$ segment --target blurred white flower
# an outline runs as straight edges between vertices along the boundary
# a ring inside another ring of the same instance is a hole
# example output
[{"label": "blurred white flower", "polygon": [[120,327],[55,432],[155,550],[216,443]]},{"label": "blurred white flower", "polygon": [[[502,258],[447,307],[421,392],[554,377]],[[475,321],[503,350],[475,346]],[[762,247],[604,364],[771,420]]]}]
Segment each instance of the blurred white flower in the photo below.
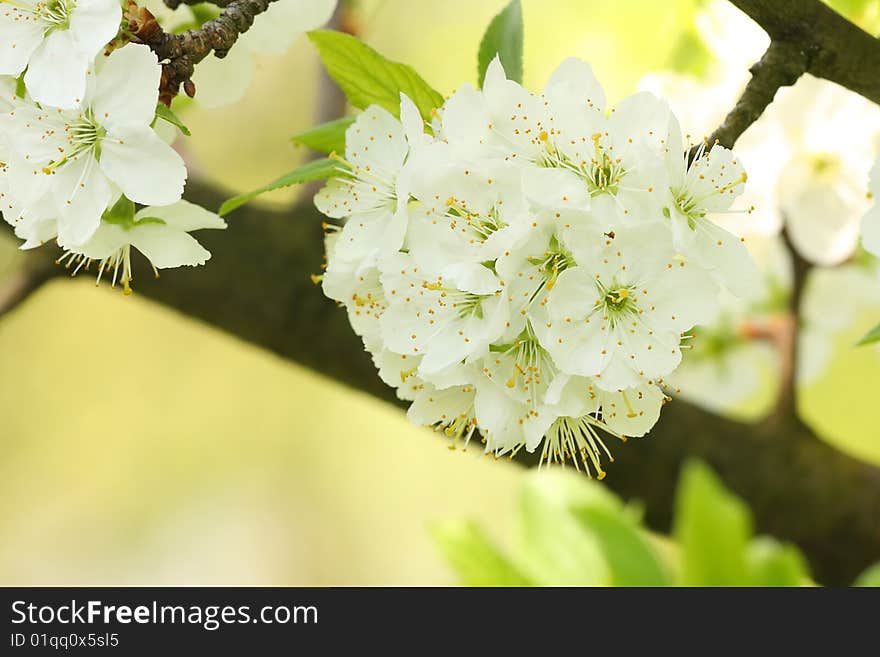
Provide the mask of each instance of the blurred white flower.
[{"label": "blurred white flower", "polygon": [[282,56],[303,33],[321,27],[329,21],[336,7],[337,0],[278,0],[270,5],[266,12],[257,16],[252,27],[240,37],[235,45],[224,58],[208,57],[197,66],[193,79],[197,89],[196,99],[199,104],[207,108],[215,108],[231,104],[241,99],[251,84],[259,56]]},{"label": "blurred white flower", "polygon": [[880,257],[880,158],[876,161],[870,175],[869,202],[873,202],[872,208],[866,213],[861,222],[861,231],[862,243],[865,249],[874,255]]},{"label": "blurred white flower", "polygon": [[[880,147],[880,107],[837,85],[805,75],[793,87],[781,89],[762,117],[746,131],[736,144],[737,153],[749,165],[750,185],[740,201],[755,209],[747,216],[716,217],[717,221],[737,235],[775,233],[786,221],[793,244],[811,262],[825,266],[839,264],[851,256],[858,241],[858,222],[868,208],[864,178]],[[714,2],[698,15],[699,33],[714,56],[715,66],[705,81],[678,74],[651,75],[641,82],[642,88],[665,94],[686,130],[702,138],[716,128],[737,99],[749,78],[748,68],[761,57],[770,40],[756,24],[726,2]]]}]

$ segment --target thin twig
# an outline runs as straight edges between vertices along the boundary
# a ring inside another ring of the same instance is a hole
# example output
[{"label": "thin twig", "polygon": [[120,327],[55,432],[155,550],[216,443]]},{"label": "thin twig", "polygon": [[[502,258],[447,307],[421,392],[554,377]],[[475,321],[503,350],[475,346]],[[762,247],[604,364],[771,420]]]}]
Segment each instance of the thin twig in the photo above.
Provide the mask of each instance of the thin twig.
[{"label": "thin twig", "polygon": [[[738,101],[721,124],[708,139],[709,144],[719,144],[727,148],[732,148],[741,135],[760,117],[773,100],[780,88],[794,84],[807,70],[809,63],[809,53],[799,46],[785,41],[771,41],[770,45],[760,60],[750,68],[752,76]],[[695,158],[699,147],[693,148],[690,154],[691,159]]]}]

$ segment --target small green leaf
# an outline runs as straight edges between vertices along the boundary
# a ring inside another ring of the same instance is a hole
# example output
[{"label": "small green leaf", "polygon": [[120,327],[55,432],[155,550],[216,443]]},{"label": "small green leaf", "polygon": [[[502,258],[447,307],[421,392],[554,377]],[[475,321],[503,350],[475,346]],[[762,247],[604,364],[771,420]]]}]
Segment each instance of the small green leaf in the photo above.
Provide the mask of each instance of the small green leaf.
[{"label": "small green leaf", "polygon": [[807,563],[798,549],[792,546],[781,544],[775,540],[767,537],[758,537],[748,547],[747,558],[751,575],[751,585],[766,587],[794,587],[805,586],[811,583]]},{"label": "small green leaf", "polygon": [[23,99],[26,97],[27,93],[26,85],[24,79],[25,73],[22,73],[16,80],[16,85],[15,94],[17,98]]},{"label": "small green leaf", "polygon": [[512,0],[490,23],[481,41],[478,54],[478,83],[482,87],[488,66],[497,54],[509,79],[521,83],[523,78],[523,52],[524,30],[521,4],[519,0]]},{"label": "small green leaf", "polygon": [[156,109],[156,118],[163,120],[175,126],[186,136],[191,136],[192,133],[173,111],[171,108],[159,102]]},{"label": "small green leaf", "polygon": [[880,587],[880,563],[877,563],[862,573],[858,578],[854,584],[854,586],[861,587]]},{"label": "small green leaf", "polygon": [[430,121],[433,110],[440,107],[444,101],[441,94],[429,86],[421,76],[409,66],[389,60],[353,36],[336,31],[318,30],[309,32],[309,37],[317,48],[323,63],[329,75],[338,84],[352,105],[362,109],[374,104],[381,106],[393,115],[399,118],[401,93],[406,94],[415,104],[424,120]]},{"label": "small green leaf", "polygon": [[325,123],[293,136],[291,139],[294,143],[299,144],[318,152],[325,153],[336,152],[342,154],[345,149],[345,137],[348,127],[354,123],[354,117],[346,117]]},{"label": "small green leaf", "polygon": [[123,195],[118,200],[113,207],[104,212],[102,219],[105,223],[114,224],[119,226],[127,230],[133,227],[136,209],[134,203]]},{"label": "small green leaf", "polygon": [[681,584],[688,586],[741,586],[750,584],[746,552],[752,529],[749,511],[739,499],[726,490],[715,474],[706,466],[697,462],[690,462],[684,468],[677,495],[674,533],[681,547]]},{"label": "small green leaf", "polygon": [[299,184],[340,176],[342,172],[338,161],[328,158],[321,159],[312,161],[290,172],[259,189],[233,197],[222,204],[219,214],[224,216],[261,195],[267,192]]},{"label": "small green leaf", "polygon": [[857,346],[861,346],[873,343],[880,341],[880,323],[866,334],[857,342]]},{"label": "small green leaf", "polygon": [[462,584],[466,586],[529,586],[532,582],[499,551],[495,547],[480,528],[471,522],[448,521],[432,525],[431,532],[435,544],[459,576]]}]

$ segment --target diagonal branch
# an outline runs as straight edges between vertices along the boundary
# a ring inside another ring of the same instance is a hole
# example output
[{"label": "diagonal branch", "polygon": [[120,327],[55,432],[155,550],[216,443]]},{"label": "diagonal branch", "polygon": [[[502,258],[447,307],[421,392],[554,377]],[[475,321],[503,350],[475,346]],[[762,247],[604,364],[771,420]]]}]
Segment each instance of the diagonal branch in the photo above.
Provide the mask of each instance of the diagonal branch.
[{"label": "diagonal branch", "polygon": [[[761,60],[750,69],[752,76],[741,97],[722,123],[708,139],[709,144],[718,143],[731,149],[739,138],[763,113],[781,87],[793,85],[805,72],[835,82],[880,105],[880,41],[858,27],[818,0],[729,0],[748,15],[771,36],[771,43]],[[692,159],[697,153],[696,147],[691,153]]]},{"label": "diagonal branch", "polygon": [[[714,131],[709,139],[710,144],[717,143],[731,149],[744,131],[756,121],[773,101],[778,90],[782,87],[794,84],[807,70],[809,61],[807,53],[797,45],[783,41],[771,41],[770,45],[761,59],[750,68],[752,76],[740,98],[719,127]],[[692,153],[692,158],[696,152],[696,148]]]},{"label": "diagonal branch", "polygon": [[[760,426],[734,422],[677,399],[665,408],[660,421],[648,437],[613,446],[616,461],[604,482],[623,496],[642,499],[650,525],[659,530],[668,530],[678,472],[685,458],[697,457],[709,463],[752,508],[760,531],[797,543],[807,554],[818,582],[847,585],[859,571],[880,557],[880,470],[835,450],[792,415]],[[393,392],[381,382],[369,357],[349,325],[346,314],[327,299],[309,276],[321,270],[323,249],[322,216],[310,205],[281,212],[245,205],[230,218],[228,231],[206,231],[198,237],[214,256],[204,268],[167,270],[157,282],[147,268],[135,273],[135,295],[149,298],[388,402],[394,402]],[[222,192],[190,182],[186,197],[207,207],[216,207],[223,198]],[[48,246],[39,252],[50,264],[57,253]],[[525,453],[517,462],[534,466]]]},{"label": "diagonal branch", "polygon": [[808,55],[807,73],[834,82],[859,94],[880,105],[880,41],[839,14],[819,0],[730,0],[730,2],[744,12],[765,30],[772,40],[792,44]]}]

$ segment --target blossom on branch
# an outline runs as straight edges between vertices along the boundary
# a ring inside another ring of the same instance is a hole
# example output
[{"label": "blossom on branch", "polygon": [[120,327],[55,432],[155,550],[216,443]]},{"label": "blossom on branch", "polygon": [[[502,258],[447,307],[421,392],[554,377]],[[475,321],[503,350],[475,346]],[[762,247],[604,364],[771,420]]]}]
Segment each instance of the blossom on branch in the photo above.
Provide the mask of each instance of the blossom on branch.
[{"label": "blossom on branch", "polygon": [[346,131],[346,157],[339,157],[339,174],[316,197],[317,208],[343,225],[329,228],[324,292],[347,308],[350,321],[374,359],[382,379],[412,403],[408,417],[466,443],[478,437],[496,457],[540,449],[543,461],[570,461],[602,477],[610,453],[604,439],[646,435],[667,399],[664,379],[677,369],[691,328],[714,317],[720,284],[741,292],[759,279],[742,241],[711,221],[713,214],[730,211],[747,178],[740,159],[724,147],[706,145],[691,164],[676,118],[663,101],[648,93],[635,94],[608,111],[603,91],[586,62],[565,60],[539,95],[508,79],[497,58],[489,67],[482,91],[465,85],[435,112],[427,135],[408,98],[402,96],[400,120],[375,105],[366,109]]}]

